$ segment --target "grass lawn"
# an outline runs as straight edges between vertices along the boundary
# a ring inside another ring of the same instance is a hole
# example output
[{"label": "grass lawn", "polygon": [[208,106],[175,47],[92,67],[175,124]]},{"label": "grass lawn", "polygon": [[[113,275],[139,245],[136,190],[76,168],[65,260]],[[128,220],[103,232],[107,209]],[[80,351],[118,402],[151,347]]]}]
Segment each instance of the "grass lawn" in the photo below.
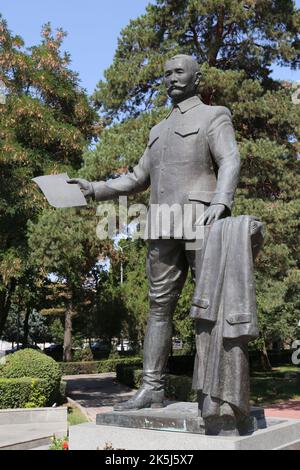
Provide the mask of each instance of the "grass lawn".
[{"label": "grass lawn", "polygon": [[251,375],[251,405],[266,405],[289,400],[290,399],[300,399],[300,367],[282,366],[281,367],[273,368],[272,371],[254,372]]},{"label": "grass lawn", "polygon": [[68,422],[69,426],[77,425],[80,424],[88,422],[88,420],[84,414],[77,408],[74,408],[68,407]]}]

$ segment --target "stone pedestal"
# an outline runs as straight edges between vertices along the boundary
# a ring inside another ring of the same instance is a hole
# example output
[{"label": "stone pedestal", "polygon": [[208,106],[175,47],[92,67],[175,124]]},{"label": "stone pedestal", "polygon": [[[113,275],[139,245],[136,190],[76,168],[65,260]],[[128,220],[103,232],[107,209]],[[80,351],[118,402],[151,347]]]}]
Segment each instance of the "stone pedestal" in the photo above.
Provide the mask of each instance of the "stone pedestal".
[{"label": "stone pedestal", "polygon": [[284,449],[300,447],[300,420],[279,419],[275,418],[265,419],[264,410],[260,408],[251,408],[251,418],[255,430],[243,436],[208,436],[204,434],[204,427],[202,419],[198,417],[198,403],[177,403],[170,403],[162,409],[144,409],[136,411],[103,413],[97,415],[97,424],[86,424],[70,427],[70,450],[102,450],[106,448],[111,448],[115,450],[258,450]]},{"label": "stone pedestal", "polygon": [[[101,425],[114,426],[132,428],[147,429],[165,431],[173,431],[198,434],[205,434],[204,422],[202,418],[198,416],[198,404],[185,402],[169,402],[164,408],[154,409],[148,408],[135,411],[129,411],[105,413],[97,415],[96,424]],[[251,416],[239,434],[245,435],[250,434],[259,429],[266,428],[266,423],[263,409],[259,408],[251,408]],[[222,435],[229,435],[233,432],[223,432]]]},{"label": "stone pedestal", "polygon": [[128,451],[135,450],[174,450],[178,451],[185,450],[195,451],[204,450],[258,450],[293,449],[300,448],[300,420],[271,419],[267,419],[267,428],[256,431],[251,435],[247,436],[234,436],[230,437],[208,436],[195,433],[130,428],[102,425],[97,425],[89,423],[70,427],[70,450],[103,450],[109,447],[115,450],[124,450]]}]

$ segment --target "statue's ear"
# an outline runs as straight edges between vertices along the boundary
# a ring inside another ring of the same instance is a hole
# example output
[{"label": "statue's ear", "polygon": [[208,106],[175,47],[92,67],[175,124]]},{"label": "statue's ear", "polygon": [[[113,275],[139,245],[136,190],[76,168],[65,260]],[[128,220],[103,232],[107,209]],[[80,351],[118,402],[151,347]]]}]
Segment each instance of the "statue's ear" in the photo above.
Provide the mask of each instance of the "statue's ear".
[{"label": "statue's ear", "polygon": [[196,71],[195,78],[196,76],[195,83],[196,87],[198,87],[201,79],[201,73],[199,70],[197,73]]}]

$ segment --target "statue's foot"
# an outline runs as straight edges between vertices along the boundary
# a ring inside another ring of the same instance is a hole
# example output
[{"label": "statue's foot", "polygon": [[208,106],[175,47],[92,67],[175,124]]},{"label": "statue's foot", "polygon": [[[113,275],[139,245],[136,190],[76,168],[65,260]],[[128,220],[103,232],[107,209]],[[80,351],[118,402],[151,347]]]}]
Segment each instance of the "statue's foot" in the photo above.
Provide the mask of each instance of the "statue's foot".
[{"label": "statue's foot", "polygon": [[205,432],[206,435],[223,436],[238,436],[239,432],[237,426],[237,421],[234,412],[229,404],[223,403],[220,407],[219,414],[215,415],[208,416],[204,418]]},{"label": "statue's foot", "polygon": [[144,408],[162,408],[164,399],[164,391],[156,391],[149,389],[141,387],[134,396],[127,401],[114,405],[114,411],[123,411],[138,410]]},{"label": "statue's foot", "polygon": [[213,436],[238,436],[239,434],[236,421],[234,418],[227,416],[215,416],[217,417],[212,417],[204,419],[205,434]]}]

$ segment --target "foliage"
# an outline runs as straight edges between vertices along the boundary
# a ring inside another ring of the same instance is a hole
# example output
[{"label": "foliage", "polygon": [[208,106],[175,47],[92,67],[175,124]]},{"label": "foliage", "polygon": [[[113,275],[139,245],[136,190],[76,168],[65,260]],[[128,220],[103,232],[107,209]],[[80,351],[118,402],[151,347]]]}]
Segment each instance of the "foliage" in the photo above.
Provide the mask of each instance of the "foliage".
[{"label": "foliage", "polygon": [[122,287],[120,286],[119,269],[118,262],[112,258],[110,272],[103,272],[100,274],[96,297],[94,300],[94,336],[104,338],[109,344],[112,342],[112,338],[126,335],[124,328],[128,318],[128,313],[125,307]]},{"label": "foliage", "polygon": [[[178,376],[167,374],[165,382],[165,394],[166,398],[170,400],[183,401],[196,401],[197,397],[197,393],[192,390],[192,378],[187,376]],[[119,366],[117,370],[117,380],[121,383],[133,388],[138,388],[142,385],[143,371],[135,368],[131,366]]]},{"label": "foliage", "polygon": [[[300,397],[299,387],[300,379],[300,372],[293,368],[280,368],[274,369],[270,372],[256,372],[250,381],[251,399],[251,404],[260,406],[287,400],[290,399],[295,399]],[[192,378],[188,376],[179,376],[167,374],[166,379],[165,395],[167,399],[171,400],[192,402],[197,400],[197,395],[196,391],[192,390]],[[133,388],[139,388],[142,382],[143,371],[130,366],[119,366],[117,370],[117,380],[121,383]]]},{"label": "foliage", "polygon": [[88,422],[88,420],[87,418],[78,408],[74,408],[68,407],[68,422],[69,426],[72,426],[82,424]]},{"label": "foliage", "polygon": [[93,361],[93,354],[90,348],[88,346],[87,348],[76,350],[75,351],[73,355],[73,360],[76,362],[89,362]]},{"label": "foliage", "polygon": [[64,362],[60,363],[63,375],[79,375],[92,374],[96,374],[98,370],[97,368],[97,364],[99,364],[95,361],[91,361],[93,362]]},{"label": "foliage", "polygon": [[121,287],[122,296],[128,315],[126,325],[126,329],[123,330],[123,337],[129,337],[132,342],[141,343],[145,334],[148,311],[148,290],[149,290],[146,271],[146,263],[147,245],[142,241],[138,240],[134,242],[128,240],[126,247],[123,251],[123,261],[124,281]]},{"label": "foliage", "polygon": [[[46,202],[32,179],[38,175],[69,171],[70,175],[81,166],[83,152],[86,146],[97,134],[97,115],[84,90],[80,89],[78,76],[70,68],[70,55],[62,52],[62,45],[65,34],[61,29],[53,33],[49,23],[43,27],[41,43],[28,49],[20,36],[14,35],[9,31],[6,21],[0,15],[0,74],[7,90],[6,102],[1,104],[0,123],[0,213],[0,334],[1,335],[11,304],[19,300],[12,298],[18,285],[25,286],[28,279],[30,288],[34,284],[37,288],[39,277],[28,261],[27,230],[28,221],[34,221],[42,208],[46,206]],[[31,308],[36,307],[35,293],[40,289],[32,289]]]},{"label": "foliage", "polygon": [[50,334],[53,342],[57,344],[61,344],[63,343],[64,333],[64,329],[61,321],[59,318],[55,318],[51,324],[49,330],[50,330]]},{"label": "foliage", "polygon": [[82,312],[84,316],[86,311],[91,308],[90,291],[94,290],[92,275],[92,271],[97,263],[103,245],[97,238],[95,232],[95,222],[93,209],[87,209],[79,213],[76,209],[58,210],[49,209],[43,211],[35,224],[30,222],[28,242],[31,251],[30,258],[32,264],[44,271],[45,275],[52,272],[58,279],[49,285],[48,299],[42,312],[47,315],[54,315],[65,314],[64,356],[66,360],[71,361],[71,347],[73,324],[73,318]]},{"label": "foliage", "polygon": [[[112,241],[101,241],[96,237],[94,212],[95,208],[91,207],[80,211],[76,210],[44,210],[36,224],[29,224],[29,237],[28,241],[31,252],[31,261],[33,265],[38,266],[47,273],[51,272],[56,275],[56,280],[48,284],[48,291],[42,312],[44,315],[57,317],[65,314],[65,327],[64,350],[69,349],[68,361],[71,361],[71,344],[73,331],[81,339],[99,337],[106,338],[109,343],[114,336],[119,336],[126,313],[123,306],[122,296],[116,282],[116,273],[107,274],[101,263],[110,252],[112,265],[114,264]],[[66,340],[67,323],[69,334]]]},{"label": "foliage", "polygon": [[46,379],[41,379],[25,377],[17,378],[2,378],[0,370],[0,409],[27,408],[36,408],[45,406],[47,398],[45,397]]},{"label": "foliage", "polygon": [[273,369],[272,372],[266,373],[258,373],[253,377],[251,379],[251,402],[256,405],[266,405],[276,403],[282,401],[286,401],[290,399],[299,399],[300,395],[299,389],[300,381],[300,375],[299,370],[293,372],[294,368],[289,368],[290,371],[285,368],[279,368],[277,369]]},{"label": "foliage", "polygon": [[24,349],[12,354],[8,356],[4,365],[2,366],[0,371],[1,377],[8,378],[18,378],[27,377],[43,379],[45,380],[44,384],[43,393],[46,399],[46,404],[51,406],[58,397],[61,377],[61,370],[59,365],[51,358],[37,351],[29,349]]},{"label": "foliage", "polygon": [[132,366],[120,364],[117,366],[116,373],[116,377],[118,382],[128,386],[129,387],[139,389],[142,384],[143,378],[143,373],[142,369]]},{"label": "foliage", "polygon": [[[18,340],[23,344],[24,335],[25,317],[22,312],[17,311],[17,305],[12,305],[10,312],[7,319],[5,327],[3,331],[3,339],[13,342],[17,342]],[[28,339],[30,344],[37,343],[48,342],[51,338],[51,334],[48,328],[47,319],[34,309],[30,313],[28,324]]]},{"label": "foliage", "polygon": [[102,373],[115,372],[119,364],[126,365],[138,366],[142,364],[142,359],[137,357],[138,358],[129,358],[109,359],[100,361],[84,362],[74,362],[62,363],[60,364],[62,371],[64,375],[70,375],[93,374]]},{"label": "foliage", "polygon": [[51,440],[51,444],[49,448],[49,450],[69,450],[69,443],[68,438],[67,436],[63,438],[57,438],[54,434]]},{"label": "foliage", "polygon": [[59,401],[58,399],[59,404],[62,404],[66,402],[67,400],[67,381],[63,380],[61,380],[59,390]]},{"label": "foliage", "polygon": [[[247,78],[267,81],[271,63],[296,67],[299,58],[298,51],[299,14],[296,10],[292,0],[280,1],[267,0],[262,2],[230,0],[223,2],[216,0],[188,0],[183,2],[164,0],[158,0],[153,4],[148,6],[145,14],[130,22],[128,26],[122,30],[113,62],[105,73],[105,80],[98,83],[95,100],[102,107],[105,117],[137,116],[141,111],[164,105],[166,101],[166,93],[160,83],[165,59],[179,52],[194,55],[200,63],[219,70],[215,72],[226,79],[226,70],[231,77],[236,71],[243,70]],[[204,94],[211,102],[223,84],[214,80]]]}]

